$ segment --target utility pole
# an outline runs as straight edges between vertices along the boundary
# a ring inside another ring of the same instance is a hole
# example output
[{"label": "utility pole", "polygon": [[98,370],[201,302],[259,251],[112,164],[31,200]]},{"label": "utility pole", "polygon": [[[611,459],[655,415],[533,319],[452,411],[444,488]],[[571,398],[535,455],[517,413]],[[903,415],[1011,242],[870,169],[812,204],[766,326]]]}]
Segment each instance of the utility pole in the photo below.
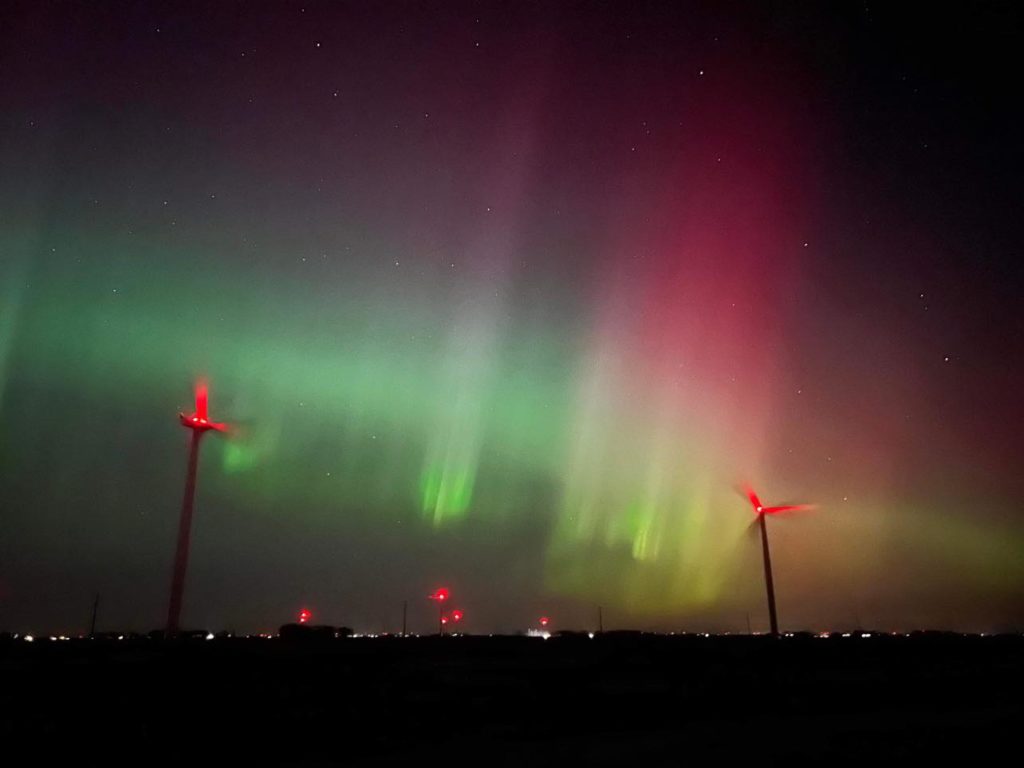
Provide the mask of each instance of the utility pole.
[{"label": "utility pole", "polygon": [[91,638],[95,636],[98,610],[100,599],[100,594],[96,593],[94,600],[91,618],[89,637]]}]

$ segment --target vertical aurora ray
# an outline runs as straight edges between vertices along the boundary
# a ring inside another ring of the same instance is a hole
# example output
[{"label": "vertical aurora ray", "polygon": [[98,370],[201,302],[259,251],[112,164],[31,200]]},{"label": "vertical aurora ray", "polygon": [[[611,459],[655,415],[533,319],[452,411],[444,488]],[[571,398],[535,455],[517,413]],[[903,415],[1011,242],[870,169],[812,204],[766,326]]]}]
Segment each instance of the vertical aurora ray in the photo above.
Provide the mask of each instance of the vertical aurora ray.
[{"label": "vertical aurora ray", "polygon": [[2,409],[5,389],[10,373],[8,369],[10,356],[13,350],[25,287],[25,270],[20,259],[8,252],[6,257],[0,257],[0,409]]},{"label": "vertical aurora ray", "polygon": [[483,399],[487,390],[488,376],[493,375],[494,317],[487,309],[481,308],[475,311],[469,310],[463,321],[467,329],[453,331],[452,347],[443,370],[436,424],[429,437],[420,484],[422,511],[435,526],[463,516],[469,510],[477,475],[482,436]]},{"label": "vertical aurora ray", "polygon": [[513,265],[517,260],[518,232],[522,224],[523,195],[529,180],[535,136],[534,116],[536,97],[532,86],[509,98],[493,130],[500,141],[490,153],[497,158],[481,185],[483,223],[468,240],[465,253],[456,258],[467,272],[454,296],[454,307],[436,395],[435,425],[431,428],[419,484],[421,510],[435,527],[466,516],[473,502],[488,414],[503,406],[493,400],[505,337],[510,333]]},{"label": "vertical aurora ray", "polygon": [[[500,295],[505,286],[501,268],[471,277],[459,291],[445,351],[440,364],[433,421],[427,442],[420,482],[421,512],[436,526],[461,518],[469,511],[476,482],[484,433],[484,415],[492,389],[501,331],[500,325],[503,302]],[[484,252],[488,257],[481,260],[486,264],[501,263],[507,255]]]},{"label": "vertical aurora ray", "polygon": [[[612,597],[638,613],[704,608],[719,599],[738,562],[731,553],[747,521],[729,513],[728,496],[712,489],[727,489],[745,472],[757,472],[765,459],[784,311],[767,298],[783,294],[794,273],[800,238],[794,214],[803,201],[791,192],[802,178],[791,137],[780,131],[778,115],[752,115],[714,103],[694,105],[696,120],[680,142],[677,163],[649,203],[659,215],[619,223],[630,237],[618,237],[598,292],[603,298],[596,311],[593,335],[580,370],[575,422],[558,525],[549,554],[549,585],[594,600]],[[755,119],[760,128],[755,140],[741,126]],[[594,561],[604,562],[604,570],[595,572]]]}]

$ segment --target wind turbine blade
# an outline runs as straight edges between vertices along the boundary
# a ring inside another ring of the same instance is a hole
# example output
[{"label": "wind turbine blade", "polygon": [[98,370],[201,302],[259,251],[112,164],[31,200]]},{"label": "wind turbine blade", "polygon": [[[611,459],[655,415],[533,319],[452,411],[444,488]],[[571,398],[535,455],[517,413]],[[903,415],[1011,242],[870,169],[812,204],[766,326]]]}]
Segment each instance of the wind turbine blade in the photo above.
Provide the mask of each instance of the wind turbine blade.
[{"label": "wind turbine blade", "polygon": [[205,382],[200,382],[196,385],[195,394],[195,413],[197,417],[204,420],[208,419],[208,389]]},{"label": "wind turbine blade", "polygon": [[766,514],[775,514],[790,511],[806,511],[814,509],[814,505],[808,504],[798,504],[796,505],[786,505],[764,508],[763,511]]},{"label": "wind turbine blade", "polygon": [[744,484],[742,487],[744,493],[755,510],[761,511],[763,505],[757,495],[749,484]]}]

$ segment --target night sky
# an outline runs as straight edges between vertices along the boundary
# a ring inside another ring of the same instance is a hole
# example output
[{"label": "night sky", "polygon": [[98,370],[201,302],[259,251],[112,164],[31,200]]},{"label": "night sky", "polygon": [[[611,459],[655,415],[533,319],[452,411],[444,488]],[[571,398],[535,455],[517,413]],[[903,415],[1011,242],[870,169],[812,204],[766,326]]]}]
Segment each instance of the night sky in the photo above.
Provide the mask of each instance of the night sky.
[{"label": "night sky", "polygon": [[99,628],[152,629],[164,620],[189,435],[177,422],[200,376],[210,382],[211,414],[236,429],[204,440],[184,626],[268,632],[308,606],[318,621],[370,632],[399,630],[404,599],[414,631],[433,628],[432,589],[448,585],[470,632],[514,631],[550,614],[554,628],[592,628],[601,604],[606,626],[709,631],[766,627],[760,548],[737,484],[749,480],[769,503],[816,502],[817,510],[769,519],[781,624],[788,629],[1024,629],[1024,518],[1022,254],[1021,17],[1014,4],[772,3],[139,3],[21,3],[0,10],[0,630],[82,631],[101,592]]}]

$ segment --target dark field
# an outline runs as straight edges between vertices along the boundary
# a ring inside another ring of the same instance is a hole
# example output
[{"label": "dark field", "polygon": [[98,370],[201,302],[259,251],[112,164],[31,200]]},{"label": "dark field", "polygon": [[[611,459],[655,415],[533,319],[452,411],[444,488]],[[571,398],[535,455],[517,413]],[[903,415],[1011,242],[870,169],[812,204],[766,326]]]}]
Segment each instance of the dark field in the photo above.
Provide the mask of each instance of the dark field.
[{"label": "dark field", "polygon": [[763,764],[918,762],[923,759],[972,763],[1016,753],[1023,724],[1024,638],[935,635],[813,638],[663,636],[611,633],[542,639],[521,637],[365,638],[296,641],[276,639],[146,640],[0,641],[0,736],[6,757],[32,755],[34,763],[58,752],[80,764],[373,765],[389,764],[572,765],[672,765],[758,761]]}]

